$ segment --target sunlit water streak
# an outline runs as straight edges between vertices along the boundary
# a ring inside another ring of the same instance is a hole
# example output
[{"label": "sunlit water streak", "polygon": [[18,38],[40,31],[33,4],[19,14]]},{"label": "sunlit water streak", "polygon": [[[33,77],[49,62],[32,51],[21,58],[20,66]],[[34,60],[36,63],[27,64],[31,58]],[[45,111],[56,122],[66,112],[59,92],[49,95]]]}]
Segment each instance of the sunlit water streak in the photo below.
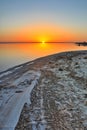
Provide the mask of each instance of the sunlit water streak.
[{"label": "sunlit water streak", "polygon": [[7,69],[16,65],[21,64],[25,62],[27,62],[40,57],[46,56],[48,55],[57,53],[62,52],[76,50],[87,50],[87,47],[81,46],[77,46],[76,44],[72,43],[28,43],[30,44],[26,43],[16,43],[16,44],[11,43],[9,44],[0,44],[0,71],[6,70]]}]

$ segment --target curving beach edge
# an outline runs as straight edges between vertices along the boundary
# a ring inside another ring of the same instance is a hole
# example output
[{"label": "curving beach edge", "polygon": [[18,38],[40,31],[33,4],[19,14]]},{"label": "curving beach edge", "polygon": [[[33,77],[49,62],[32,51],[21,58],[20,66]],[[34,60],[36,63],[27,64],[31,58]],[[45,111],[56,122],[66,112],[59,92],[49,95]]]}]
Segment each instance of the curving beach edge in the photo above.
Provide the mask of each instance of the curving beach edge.
[{"label": "curving beach edge", "polygon": [[87,51],[75,51],[73,52],[67,52],[56,54],[49,56],[37,59],[33,61],[17,66],[0,73],[0,130],[87,130]]}]

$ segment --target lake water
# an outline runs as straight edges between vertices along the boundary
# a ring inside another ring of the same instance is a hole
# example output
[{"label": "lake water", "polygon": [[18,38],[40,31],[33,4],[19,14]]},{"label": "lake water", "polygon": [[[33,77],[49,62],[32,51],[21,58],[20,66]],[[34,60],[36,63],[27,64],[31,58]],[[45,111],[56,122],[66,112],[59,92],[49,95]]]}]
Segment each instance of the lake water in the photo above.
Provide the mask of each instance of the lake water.
[{"label": "lake water", "polygon": [[7,69],[16,65],[24,63],[40,57],[46,56],[48,55],[57,53],[62,52],[76,50],[87,50],[87,45],[86,47],[82,46],[77,46],[76,44],[72,43],[13,43],[15,44],[11,43],[9,44],[0,44],[0,71],[3,71]]}]

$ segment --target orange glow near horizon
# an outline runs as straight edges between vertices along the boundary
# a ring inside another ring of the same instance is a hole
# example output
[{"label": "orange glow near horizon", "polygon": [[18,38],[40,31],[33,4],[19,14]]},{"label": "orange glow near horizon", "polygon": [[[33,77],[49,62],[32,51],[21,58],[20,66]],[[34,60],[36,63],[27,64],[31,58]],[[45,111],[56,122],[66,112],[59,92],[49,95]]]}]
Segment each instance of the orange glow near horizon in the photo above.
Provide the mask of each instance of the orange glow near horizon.
[{"label": "orange glow near horizon", "polygon": [[41,41],[50,42],[55,42],[66,41],[64,42],[71,41],[75,41],[76,39],[76,42],[79,38],[81,40],[85,39],[82,37],[82,38],[73,33],[73,29],[72,31],[71,29],[60,26],[47,23],[37,23],[39,24],[28,26],[28,25],[26,26],[14,29],[15,28],[11,29],[8,29],[11,31],[5,30],[5,32],[1,33],[0,31],[0,41],[3,42],[43,42]]}]

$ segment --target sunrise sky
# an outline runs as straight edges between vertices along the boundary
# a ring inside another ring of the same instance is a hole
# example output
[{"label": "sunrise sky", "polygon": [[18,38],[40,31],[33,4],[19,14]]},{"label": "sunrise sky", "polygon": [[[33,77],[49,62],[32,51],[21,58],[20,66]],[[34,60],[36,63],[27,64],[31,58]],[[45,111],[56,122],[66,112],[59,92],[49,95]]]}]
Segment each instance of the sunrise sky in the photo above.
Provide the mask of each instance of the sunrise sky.
[{"label": "sunrise sky", "polygon": [[0,42],[43,42],[41,41],[50,42],[57,42],[77,41],[87,41],[87,0],[0,0]]}]

